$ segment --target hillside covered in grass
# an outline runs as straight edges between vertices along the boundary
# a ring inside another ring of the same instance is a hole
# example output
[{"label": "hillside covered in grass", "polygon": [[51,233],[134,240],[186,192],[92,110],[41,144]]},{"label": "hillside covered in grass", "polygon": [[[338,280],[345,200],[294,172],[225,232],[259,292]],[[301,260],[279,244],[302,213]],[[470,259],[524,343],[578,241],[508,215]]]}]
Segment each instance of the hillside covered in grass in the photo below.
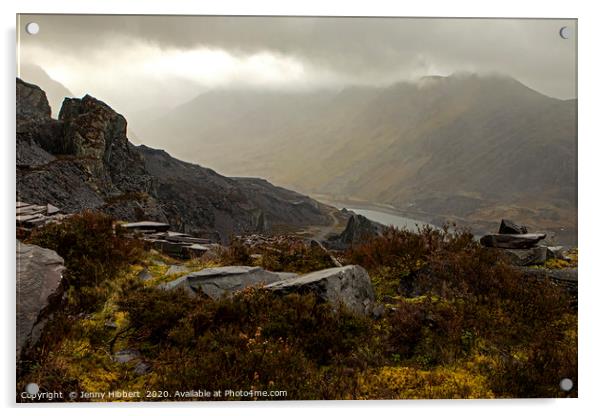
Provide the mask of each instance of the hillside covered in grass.
[{"label": "hillside covered in grass", "polygon": [[[52,306],[52,313],[37,344],[28,348],[17,365],[17,392],[23,391],[27,383],[35,382],[45,391],[78,392],[78,401],[132,400],[260,400],[552,397],[577,397],[577,315],[566,292],[548,280],[528,277],[491,251],[478,245],[469,232],[423,228],[418,234],[393,228],[345,251],[326,252],[298,242],[251,248],[236,240],[210,258],[183,261],[166,256],[146,246],[142,241],[125,237],[109,215],[87,211],[34,230],[23,242],[55,250],[66,261],[60,297]],[[280,295],[257,286],[218,299],[190,295],[181,290],[164,290],[162,285],[192,271],[227,265],[254,265],[273,271],[306,273],[328,267],[331,255],[343,264],[357,264],[367,269],[381,313],[369,316],[354,313],[343,305],[328,304],[309,292]],[[114,398],[85,396],[82,392],[138,391],[139,397]],[[198,391],[243,392],[232,396],[199,397]],[[558,389],[562,378],[571,378],[576,386],[568,393]],[[249,391],[277,392],[272,396],[261,397],[245,395]]]}]

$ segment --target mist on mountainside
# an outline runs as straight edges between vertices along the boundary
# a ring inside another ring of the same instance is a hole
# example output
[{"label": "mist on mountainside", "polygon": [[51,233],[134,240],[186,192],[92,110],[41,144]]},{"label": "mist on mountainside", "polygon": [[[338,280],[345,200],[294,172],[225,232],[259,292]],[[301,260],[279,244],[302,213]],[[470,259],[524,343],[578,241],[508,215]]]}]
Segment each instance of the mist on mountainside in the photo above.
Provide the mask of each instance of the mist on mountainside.
[{"label": "mist on mountainside", "polygon": [[321,90],[310,92],[282,92],[255,90],[217,90],[205,93],[141,127],[140,135],[147,144],[164,146],[177,156],[212,168],[227,175],[263,177],[281,185],[328,199],[390,205],[407,213],[436,222],[451,220],[460,223],[468,222],[484,230],[503,216],[517,218],[537,229],[552,229],[560,235],[576,233],[576,189],[577,177],[576,100],[562,100],[546,96],[507,76],[462,73],[446,77],[425,77],[417,82],[404,82],[385,87],[350,87],[338,90]]}]

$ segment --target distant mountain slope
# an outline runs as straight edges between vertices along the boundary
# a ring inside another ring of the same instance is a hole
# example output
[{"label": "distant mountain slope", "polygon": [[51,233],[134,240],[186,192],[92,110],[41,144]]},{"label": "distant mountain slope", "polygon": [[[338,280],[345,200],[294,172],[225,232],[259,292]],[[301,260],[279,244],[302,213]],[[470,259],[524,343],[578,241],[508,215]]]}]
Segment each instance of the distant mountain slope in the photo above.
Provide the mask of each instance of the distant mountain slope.
[{"label": "distant mountain slope", "polygon": [[234,234],[259,232],[272,233],[285,226],[289,231],[329,225],[336,210],[298,193],[274,186],[261,179],[224,177],[211,170],[172,158],[165,151],[131,145],[126,136],[127,121],[107,105],[89,96],[65,99],[58,120],[51,118],[49,105],[43,90],[36,86],[17,79],[17,199],[38,204],[52,203],[67,212],[75,212],[86,208],[102,210],[124,220],[156,220],[170,223],[175,229],[224,241]]},{"label": "distant mountain slope", "polygon": [[22,79],[26,79],[32,83],[41,87],[45,92],[52,111],[52,117],[57,117],[63,101],[65,97],[73,97],[74,95],[69,89],[59,82],[51,78],[40,66],[31,64],[20,64],[20,75]]},{"label": "distant mountain slope", "polygon": [[460,74],[448,77],[426,77],[416,83],[401,83],[385,88],[348,88],[339,92],[295,93],[215,91],[203,94],[148,126],[141,134],[146,140],[159,142],[169,137],[169,151],[233,175],[258,175],[304,192],[327,195],[334,199],[353,199],[389,204],[420,217],[440,222],[447,218],[471,225],[478,231],[488,229],[503,216],[510,216],[536,229],[544,229],[567,235],[576,233],[577,138],[576,131],[576,100],[560,100],[545,96],[508,77]]}]

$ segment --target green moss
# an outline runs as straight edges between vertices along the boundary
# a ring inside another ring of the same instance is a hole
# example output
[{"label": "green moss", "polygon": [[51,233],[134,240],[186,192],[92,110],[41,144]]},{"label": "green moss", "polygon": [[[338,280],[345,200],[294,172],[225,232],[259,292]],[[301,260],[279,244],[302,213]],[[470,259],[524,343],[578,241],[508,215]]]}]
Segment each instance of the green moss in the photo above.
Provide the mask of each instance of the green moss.
[{"label": "green moss", "polygon": [[366,399],[460,399],[491,398],[495,397],[492,391],[488,388],[486,379],[477,373],[469,372],[462,368],[450,367],[442,367],[427,371],[406,367],[384,367],[375,371],[369,371],[359,376],[359,398]]}]

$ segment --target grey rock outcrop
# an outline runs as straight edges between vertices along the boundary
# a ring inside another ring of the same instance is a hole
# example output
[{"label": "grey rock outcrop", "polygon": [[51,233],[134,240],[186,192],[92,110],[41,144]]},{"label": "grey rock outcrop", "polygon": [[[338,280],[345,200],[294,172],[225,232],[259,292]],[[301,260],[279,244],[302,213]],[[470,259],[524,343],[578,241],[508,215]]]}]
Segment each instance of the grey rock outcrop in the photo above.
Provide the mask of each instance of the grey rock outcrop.
[{"label": "grey rock outcrop", "polygon": [[343,266],[318,271],[295,278],[267,285],[266,289],[282,294],[295,293],[313,293],[322,300],[336,305],[340,302],[357,314],[371,315],[373,311],[375,298],[370,278],[366,270],[356,265]]},{"label": "grey rock outcrop", "polygon": [[563,246],[548,246],[547,248],[548,254],[548,258],[551,259],[557,259],[562,260],[569,261],[571,260],[569,256],[567,255],[567,251],[565,247]]},{"label": "grey rock outcrop", "polygon": [[170,276],[179,274],[189,272],[190,270],[187,266],[183,265],[171,265],[165,273],[166,276]]},{"label": "grey rock outcrop", "polygon": [[64,266],[64,260],[54,251],[33,245],[25,244],[17,240],[16,245],[16,263],[17,267],[16,288],[17,323],[17,357],[21,354],[23,348],[34,345],[38,341],[46,320],[45,310],[52,302],[52,297],[59,294]]},{"label": "grey rock outcrop", "polygon": [[296,277],[297,275],[293,273],[278,273],[267,271],[259,267],[241,266],[227,266],[225,267],[209,268],[183,276],[162,286],[165,290],[183,289],[192,296],[201,293],[213,299],[218,299],[225,295],[239,291],[251,286],[266,285]]},{"label": "grey rock outcrop", "polygon": [[28,202],[16,201],[16,224],[19,229],[28,229],[41,226],[49,223],[60,222],[69,216],[60,213],[60,209],[50,204],[42,205],[29,204]]},{"label": "grey rock outcrop", "polygon": [[363,243],[372,238],[381,234],[385,227],[380,224],[370,220],[362,215],[354,214],[349,217],[345,230],[339,235],[333,238],[330,238],[326,243],[330,248],[337,249],[345,249],[353,245],[359,244]]}]

